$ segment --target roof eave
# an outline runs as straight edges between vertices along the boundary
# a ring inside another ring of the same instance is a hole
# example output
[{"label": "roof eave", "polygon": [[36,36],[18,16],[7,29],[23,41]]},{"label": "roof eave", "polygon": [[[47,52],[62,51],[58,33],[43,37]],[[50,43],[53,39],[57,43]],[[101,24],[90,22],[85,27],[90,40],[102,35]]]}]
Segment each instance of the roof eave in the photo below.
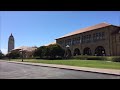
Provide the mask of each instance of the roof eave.
[{"label": "roof eave", "polygon": [[[68,37],[73,36],[79,34],[86,33],[84,32],[89,32],[90,31],[85,31],[80,33],[79,33],[67,36],[63,37],[61,37],[54,40],[56,40]],[[118,27],[120,26],[112,25],[107,25],[109,26],[101,27],[102,28],[104,28],[110,26],[114,26]],[[98,29],[100,29],[101,28],[95,28],[97,29],[89,30],[92,31]]]}]

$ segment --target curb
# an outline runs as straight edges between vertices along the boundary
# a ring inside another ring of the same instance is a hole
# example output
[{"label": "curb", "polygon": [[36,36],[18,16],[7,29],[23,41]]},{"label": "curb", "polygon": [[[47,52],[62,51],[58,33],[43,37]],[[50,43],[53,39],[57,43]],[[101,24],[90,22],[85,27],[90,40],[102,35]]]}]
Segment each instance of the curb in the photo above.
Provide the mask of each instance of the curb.
[{"label": "curb", "polygon": [[7,61],[11,63],[22,64],[27,65],[38,66],[45,67],[56,68],[68,70],[80,71],[87,72],[96,73],[109,75],[120,76],[120,74],[116,74],[105,72],[92,71],[86,70],[81,70],[75,69],[71,68],[73,69],[69,68],[61,67],[53,66],[41,65],[34,64],[30,63],[26,63],[16,62]]}]

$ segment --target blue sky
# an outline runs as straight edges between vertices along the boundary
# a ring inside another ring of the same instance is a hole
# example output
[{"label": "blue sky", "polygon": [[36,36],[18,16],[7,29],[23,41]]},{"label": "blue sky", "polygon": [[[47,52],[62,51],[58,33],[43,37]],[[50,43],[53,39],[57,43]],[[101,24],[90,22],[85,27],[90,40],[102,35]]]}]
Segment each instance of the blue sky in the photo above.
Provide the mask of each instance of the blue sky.
[{"label": "blue sky", "polygon": [[4,54],[5,52],[6,54],[8,47],[8,38],[10,35],[12,33],[15,39],[15,48],[21,46],[39,46],[47,44],[55,41],[55,39],[69,33],[82,28],[97,24],[103,22],[105,22],[116,25],[120,25],[120,11],[0,11],[0,48]]}]

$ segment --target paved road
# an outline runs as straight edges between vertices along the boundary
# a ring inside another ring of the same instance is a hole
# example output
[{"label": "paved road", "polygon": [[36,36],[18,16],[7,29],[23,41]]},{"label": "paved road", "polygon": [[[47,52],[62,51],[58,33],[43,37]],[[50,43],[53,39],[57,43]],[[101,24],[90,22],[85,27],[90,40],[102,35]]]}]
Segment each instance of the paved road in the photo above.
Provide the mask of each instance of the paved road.
[{"label": "paved road", "polygon": [[54,68],[45,67],[37,66],[28,65],[18,64],[12,63],[1,61],[0,62],[0,79],[120,79],[120,76],[109,75],[103,74],[94,73],[79,71],[69,70]]}]

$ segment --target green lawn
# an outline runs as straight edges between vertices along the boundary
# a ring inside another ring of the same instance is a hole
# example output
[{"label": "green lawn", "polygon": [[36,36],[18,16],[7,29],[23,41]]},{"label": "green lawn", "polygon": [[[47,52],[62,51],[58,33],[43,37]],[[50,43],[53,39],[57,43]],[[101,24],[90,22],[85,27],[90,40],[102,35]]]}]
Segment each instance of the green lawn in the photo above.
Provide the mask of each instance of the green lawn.
[{"label": "green lawn", "polygon": [[[111,62],[96,60],[42,60],[36,59],[38,60],[34,59],[24,59],[24,62],[29,62],[40,63],[55,64],[66,65],[75,66],[86,67],[99,68],[114,69],[120,69],[120,63],[118,62]],[[13,59],[16,61],[22,61],[19,59]]]}]

